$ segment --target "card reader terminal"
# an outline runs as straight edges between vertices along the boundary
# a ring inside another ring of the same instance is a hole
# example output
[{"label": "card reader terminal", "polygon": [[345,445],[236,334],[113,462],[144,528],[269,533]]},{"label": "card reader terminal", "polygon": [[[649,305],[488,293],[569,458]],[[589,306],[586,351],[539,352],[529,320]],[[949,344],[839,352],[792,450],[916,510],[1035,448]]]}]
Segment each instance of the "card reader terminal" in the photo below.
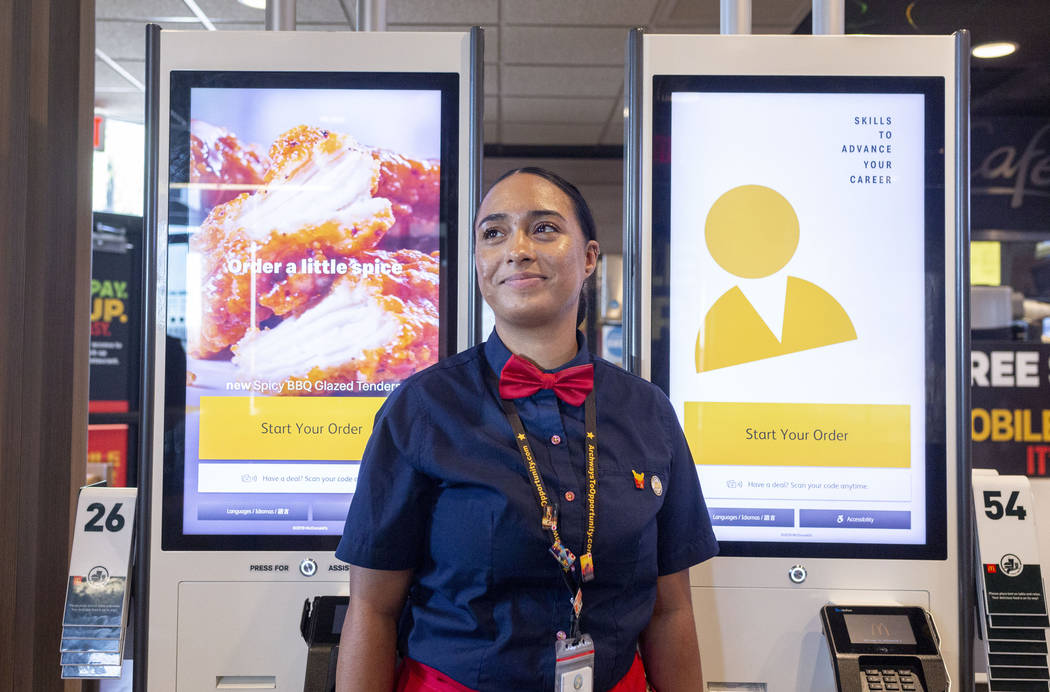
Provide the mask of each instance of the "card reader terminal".
[{"label": "card reader terminal", "polygon": [[348,596],[319,596],[314,598],[312,605],[309,599],[305,601],[300,624],[300,631],[308,646],[307,665],[304,683],[304,692],[332,692],[335,687],[335,678],[341,632],[349,601]]},{"label": "card reader terminal", "polygon": [[950,688],[950,680],[939,650],[939,638],[930,614],[924,608],[899,606],[857,606],[830,604],[821,608],[821,620],[834,664],[837,688],[841,692],[947,692]]}]

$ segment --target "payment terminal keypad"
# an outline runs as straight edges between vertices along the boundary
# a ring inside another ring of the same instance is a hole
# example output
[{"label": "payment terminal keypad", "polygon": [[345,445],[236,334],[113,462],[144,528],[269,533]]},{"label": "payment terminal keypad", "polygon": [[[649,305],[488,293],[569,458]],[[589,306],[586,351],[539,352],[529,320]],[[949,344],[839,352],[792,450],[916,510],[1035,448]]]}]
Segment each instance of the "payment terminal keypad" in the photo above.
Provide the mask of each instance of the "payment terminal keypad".
[{"label": "payment terminal keypad", "polygon": [[868,692],[925,692],[923,687],[915,671],[906,667],[869,667],[862,668],[863,691]]}]

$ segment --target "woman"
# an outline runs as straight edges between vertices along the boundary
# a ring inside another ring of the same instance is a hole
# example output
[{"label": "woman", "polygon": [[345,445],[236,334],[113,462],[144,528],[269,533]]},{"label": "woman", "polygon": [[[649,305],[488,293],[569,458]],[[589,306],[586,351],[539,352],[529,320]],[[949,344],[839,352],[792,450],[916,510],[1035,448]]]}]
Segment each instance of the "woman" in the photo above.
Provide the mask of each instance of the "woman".
[{"label": "woman", "polygon": [[[495,313],[495,329],[486,343],[447,359],[403,382],[378,415],[337,556],[351,564],[350,604],[340,646],[339,690],[460,690],[499,691],[581,689],[645,692],[646,679],[659,692],[700,690],[700,664],[689,590],[688,568],[716,554],[717,547],[684,437],[667,398],[654,386],[590,355],[577,329],[582,285],[595,269],[599,252],[591,212],[575,187],[548,171],[526,167],[507,173],[494,184],[479,207],[474,228],[476,273],[482,294]],[[407,657],[395,675],[395,650]]]}]

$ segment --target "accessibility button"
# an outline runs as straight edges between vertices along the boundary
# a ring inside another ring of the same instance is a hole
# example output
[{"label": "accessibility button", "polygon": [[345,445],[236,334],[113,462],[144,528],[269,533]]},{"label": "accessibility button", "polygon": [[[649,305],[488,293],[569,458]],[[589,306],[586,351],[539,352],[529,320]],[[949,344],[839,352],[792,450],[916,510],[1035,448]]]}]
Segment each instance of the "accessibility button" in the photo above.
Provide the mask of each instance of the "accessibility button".
[{"label": "accessibility button", "polygon": [[801,509],[800,514],[800,527],[812,528],[877,529],[911,529],[911,513],[907,511],[861,510],[811,510]]}]

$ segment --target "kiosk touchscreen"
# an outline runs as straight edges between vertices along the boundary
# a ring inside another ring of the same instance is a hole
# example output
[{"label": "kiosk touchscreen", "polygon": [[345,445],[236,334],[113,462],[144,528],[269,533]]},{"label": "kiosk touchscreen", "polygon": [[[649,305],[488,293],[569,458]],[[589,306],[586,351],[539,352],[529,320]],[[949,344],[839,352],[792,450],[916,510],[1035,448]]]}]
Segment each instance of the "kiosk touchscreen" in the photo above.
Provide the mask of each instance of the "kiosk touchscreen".
[{"label": "kiosk touchscreen", "polygon": [[456,202],[454,181],[458,74],[393,74],[184,71],[172,73],[169,183],[167,337],[178,342],[166,368],[186,372],[186,381],[168,396],[185,398],[167,422],[174,443],[168,453],[163,549],[247,549],[315,546],[333,549],[355,488],[357,467],[377,409],[401,380],[454,351],[455,305],[448,287],[457,266],[447,256],[456,229],[449,221]]},{"label": "kiosk touchscreen", "polygon": [[653,260],[667,279],[652,295],[669,309],[652,315],[652,380],[665,389],[681,418],[703,486],[722,555],[775,555],[841,557],[945,558],[945,409],[936,405],[944,379],[944,78],[912,77],[724,76],[655,76],[653,137],[668,140],[670,156],[654,165]]},{"label": "kiosk touchscreen", "polygon": [[[955,665],[958,648],[958,411],[955,400],[962,376],[955,343],[961,333],[956,252],[963,245],[956,219],[957,190],[956,40],[952,37],[888,37],[642,36],[641,103],[633,125],[641,130],[638,282],[637,369],[667,392],[685,432],[719,543],[721,555],[691,575],[706,680],[725,683],[762,682],[771,690],[832,690],[833,674],[814,637],[821,629],[815,613],[828,601],[915,605],[931,609],[948,625],[947,658]],[[770,651],[760,666],[736,650],[744,640],[748,651]]]},{"label": "kiosk touchscreen", "polygon": [[362,454],[379,407],[404,379],[466,346],[469,330],[465,264],[468,218],[478,181],[470,158],[478,122],[469,107],[481,34],[315,34],[161,32],[157,100],[156,300],[150,587],[149,690],[302,689],[307,650],[296,631],[303,599],[346,594],[346,567],[333,556],[353,495]]}]

